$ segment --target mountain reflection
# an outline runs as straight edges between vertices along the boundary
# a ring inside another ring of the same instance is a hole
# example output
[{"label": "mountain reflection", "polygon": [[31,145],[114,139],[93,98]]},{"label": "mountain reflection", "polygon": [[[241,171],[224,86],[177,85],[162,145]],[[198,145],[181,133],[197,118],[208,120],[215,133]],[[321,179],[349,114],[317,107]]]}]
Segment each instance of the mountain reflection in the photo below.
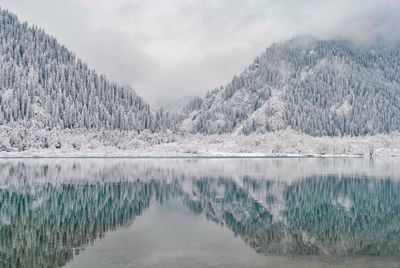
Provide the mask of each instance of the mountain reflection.
[{"label": "mountain reflection", "polygon": [[186,195],[185,202],[195,213],[205,213],[209,219],[228,227],[237,235],[241,236],[246,242],[258,252],[263,253],[298,255],[359,256],[400,256],[400,183],[386,179],[380,180],[364,178],[339,177],[331,176],[306,178],[291,184],[269,181],[257,182],[247,178],[240,187],[233,180],[221,179],[216,180],[204,179],[196,182],[194,194],[196,202]]},{"label": "mountain reflection", "polygon": [[50,184],[36,185],[13,191],[6,189],[0,189],[0,210],[2,222],[0,226],[0,240],[2,265],[13,264],[26,267],[55,267],[63,265],[82,249],[96,239],[103,238],[106,232],[131,223],[135,216],[141,215],[149,206],[152,198],[161,203],[166,199],[174,195],[178,187],[173,185],[153,180],[147,183],[138,181],[126,182],[63,184],[56,186]]},{"label": "mountain reflection", "polygon": [[[147,165],[137,178],[137,168],[133,165],[84,168],[78,165],[46,164],[36,164],[28,165],[12,162],[1,166],[0,197],[0,266],[29,267],[56,267],[64,265],[87,246],[104,237],[106,232],[133,223],[136,216],[140,216],[154,202],[162,203],[172,198],[179,199],[195,214],[205,215],[209,220],[227,227],[259,253],[287,255],[367,256],[400,256],[400,183],[396,180],[356,176],[322,175],[305,176],[293,181],[261,179],[255,179],[250,176],[235,178],[219,176],[206,176],[194,177],[178,171],[167,171]],[[76,175],[78,169],[81,176],[72,178],[67,175]]]}]

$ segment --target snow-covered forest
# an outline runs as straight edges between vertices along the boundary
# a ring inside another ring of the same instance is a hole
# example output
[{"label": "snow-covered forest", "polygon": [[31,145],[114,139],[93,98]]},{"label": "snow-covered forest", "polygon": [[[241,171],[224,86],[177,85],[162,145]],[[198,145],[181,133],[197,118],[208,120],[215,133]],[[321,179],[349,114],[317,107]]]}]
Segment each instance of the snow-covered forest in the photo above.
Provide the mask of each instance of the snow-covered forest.
[{"label": "snow-covered forest", "polygon": [[308,37],[299,37],[271,46],[238,76],[227,85],[209,91],[204,98],[196,97],[179,111],[172,113],[153,108],[129,86],[121,86],[96,72],[43,30],[19,21],[16,15],[1,8],[0,18],[0,151],[5,152],[71,151],[88,153],[105,149],[123,154],[149,153],[158,155],[173,154],[193,154],[238,153],[281,154],[357,154],[366,155],[380,152],[384,155],[397,155],[400,149],[400,46],[387,46],[378,42],[372,45],[360,45],[344,40],[323,41]]},{"label": "snow-covered forest", "polygon": [[184,125],[188,131],[209,134],[239,132],[247,134],[254,132],[261,133],[289,128],[314,136],[339,136],[348,135],[355,136],[382,133],[389,133],[400,129],[400,46],[388,46],[379,43],[367,46],[357,45],[347,40],[337,40],[323,41],[308,37],[298,37],[283,43],[275,44],[269,48],[259,57],[240,75],[236,77],[227,85],[209,92],[204,99],[195,99],[185,108],[192,113]]},{"label": "snow-covered forest", "polygon": [[104,75],[99,75],[53,38],[37,27],[31,27],[26,23],[20,23],[17,17],[2,9],[0,15],[0,92],[0,124],[13,126],[17,125],[29,128],[34,127],[50,129],[55,128],[69,129],[76,128],[84,128],[90,130],[111,130],[116,129],[141,131],[145,129],[156,131],[166,128],[173,127],[174,122],[167,117],[161,110],[152,112],[149,105],[128,86],[120,86],[115,83],[108,81]]}]

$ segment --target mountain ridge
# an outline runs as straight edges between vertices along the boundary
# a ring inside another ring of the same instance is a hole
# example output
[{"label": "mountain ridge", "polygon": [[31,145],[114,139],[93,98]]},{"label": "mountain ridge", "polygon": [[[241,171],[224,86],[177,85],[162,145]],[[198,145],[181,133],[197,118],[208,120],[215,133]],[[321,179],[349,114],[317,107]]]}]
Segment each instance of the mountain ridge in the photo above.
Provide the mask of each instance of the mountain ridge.
[{"label": "mountain ridge", "polygon": [[378,43],[363,47],[344,39],[321,40],[308,36],[302,36],[270,46],[226,86],[209,91],[204,98],[196,97],[177,113],[175,108],[155,110],[131,88],[109,81],[104,75],[100,75],[41,29],[18,21],[18,17],[4,9],[0,9],[0,109],[0,125],[29,129],[62,130],[79,129],[85,131],[103,133],[107,131],[129,131],[139,134],[144,131],[155,133],[172,132],[177,135],[196,134],[261,134],[287,129],[313,136],[359,136],[391,133],[400,129],[400,46],[386,47]]},{"label": "mountain ridge", "polygon": [[108,80],[105,75],[99,75],[95,70],[90,68],[54,38],[35,26],[29,26],[27,22],[21,23],[17,16],[4,9],[0,9],[0,79],[0,124],[5,125],[44,128],[48,129],[57,128],[63,129],[80,128],[91,130],[112,130],[119,129],[139,132],[144,130],[157,131],[168,127],[167,115],[158,111],[152,111],[149,104],[135,93],[131,87],[122,86]]},{"label": "mountain ridge", "polygon": [[377,44],[369,48],[357,45],[348,40],[320,40],[307,36],[294,38],[288,41],[272,45],[248,67],[239,76],[235,76],[229,84],[211,92],[195,107],[190,103],[186,109],[191,112],[183,124],[183,129],[189,133],[198,132],[206,134],[239,133],[248,134],[254,132],[261,133],[288,128],[314,136],[338,136],[349,135],[354,136],[392,132],[400,129],[400,46],[384,47]]}]

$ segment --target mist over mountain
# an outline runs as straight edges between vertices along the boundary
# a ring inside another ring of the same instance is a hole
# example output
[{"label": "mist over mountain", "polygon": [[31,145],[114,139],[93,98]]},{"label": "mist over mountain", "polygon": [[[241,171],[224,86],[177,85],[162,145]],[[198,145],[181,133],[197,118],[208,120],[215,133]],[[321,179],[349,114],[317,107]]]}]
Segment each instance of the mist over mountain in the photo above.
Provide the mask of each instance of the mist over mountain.
[{"label": "mist over mountain", "polygon": [[307,36],[301,36],[272,46],[256,59],[243,73],[236,77],[227,85],[209,92],[205,98],[201,99],[196,98],[186,106],[184,113],[191,112],[183,125],[183,129],[190,132],[198,132],[207,134],[224,133],[241,133],[248,134],[254,132],[261,133],[289,128],[314,136],[362,135],[393,132],[400,129],[400,45],[388,46],[378,41],[373,44],[364,45],[341,39],[324,41]]}]

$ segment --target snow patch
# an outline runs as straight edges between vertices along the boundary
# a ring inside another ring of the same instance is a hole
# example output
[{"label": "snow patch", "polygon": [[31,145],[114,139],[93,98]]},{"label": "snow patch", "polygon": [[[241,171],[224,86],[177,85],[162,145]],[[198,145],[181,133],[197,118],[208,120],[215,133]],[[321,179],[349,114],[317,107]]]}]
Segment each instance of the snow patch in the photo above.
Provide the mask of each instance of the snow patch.
[{"label": "snow patch", "polygon": [[347,99],[346,99],[341,106],[337,109],[336,110],[337,113],[340,114],[346,115],[350,114],[352,109],[352,105],[349,103]]}]

